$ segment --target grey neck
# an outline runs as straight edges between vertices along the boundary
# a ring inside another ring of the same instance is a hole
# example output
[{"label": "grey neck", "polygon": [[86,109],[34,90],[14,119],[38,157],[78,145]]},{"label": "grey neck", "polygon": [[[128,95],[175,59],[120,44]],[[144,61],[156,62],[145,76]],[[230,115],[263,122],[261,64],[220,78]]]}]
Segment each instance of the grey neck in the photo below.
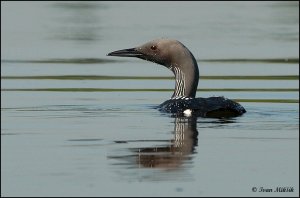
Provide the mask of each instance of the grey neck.
[{"label": "grey neck", "polygon": [[174,94],[173,92],[172,99],[181,98],[195,98],[199,79],[199,72],[197,63],[195,59],[191,53],[191,59],[188,61],[186,61],[182,64],[173,64],[171,68],[171,69],[175,75],[175,81],[176,79]]}]

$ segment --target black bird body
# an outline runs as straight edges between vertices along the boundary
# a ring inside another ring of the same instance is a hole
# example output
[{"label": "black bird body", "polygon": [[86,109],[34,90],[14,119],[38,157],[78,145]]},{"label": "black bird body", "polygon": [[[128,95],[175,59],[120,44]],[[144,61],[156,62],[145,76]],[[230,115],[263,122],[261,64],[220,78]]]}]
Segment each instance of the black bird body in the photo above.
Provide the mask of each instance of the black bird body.
[{"label": "black bird body", "polygon": [[187,115],[186,110],[190,110],[191,115],[203,117],[213,117],[217,118],[226,117],[235,117],[241,115],[246,112],[244,108],[239,104],[231,100],[227,99],[223,97],[210,97],[208,98],[186,98],[170,99],[162,103],[158,107],[160,111],[174,114],[178,116],[182,116]]},{"label": "black bird body", "polygon": [[176,40],[168,39],[156,39],[138,47],[120,50],[109,53],[108,56],[135,57],[156,63],[165,66],[173,72],[175,76],[175,87],[174,92],[171,98],[160,105],[158,107],[160,111],[174,114],[180,116],[182,115],[187,116],[216,117],[231,117],[240,116],[247,111],[238,103],[223,97],[195,98],[199,79],[199,72],[197,63],[193,55],[183,44]]}]

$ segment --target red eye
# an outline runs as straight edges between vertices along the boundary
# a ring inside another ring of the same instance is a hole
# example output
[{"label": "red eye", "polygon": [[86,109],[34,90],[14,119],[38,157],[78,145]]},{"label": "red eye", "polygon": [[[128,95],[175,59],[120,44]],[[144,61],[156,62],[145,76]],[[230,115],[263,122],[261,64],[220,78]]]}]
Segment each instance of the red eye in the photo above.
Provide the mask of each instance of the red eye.
[{"label": "red eye", "polygon": [[151,47],[152,50],[156,50],[157,48],[158,47],[154,45],[152,46]]}]

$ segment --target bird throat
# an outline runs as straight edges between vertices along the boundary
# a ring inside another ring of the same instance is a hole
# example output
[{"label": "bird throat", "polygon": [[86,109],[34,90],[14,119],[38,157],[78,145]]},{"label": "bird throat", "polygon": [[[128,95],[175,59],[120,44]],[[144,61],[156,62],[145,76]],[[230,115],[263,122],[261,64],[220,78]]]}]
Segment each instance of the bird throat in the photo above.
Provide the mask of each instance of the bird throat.
[{"label": "bird throat", "polygon": [[192,68],[187,69],[187,71],[184,71],[178,67],[173,67],[172,70],[175,75],[175,89],[173,94],[171,98],[173,99],[184,98],[195,98],[198,84],[199,77],[198,68],[196,68],[196,71]]}]

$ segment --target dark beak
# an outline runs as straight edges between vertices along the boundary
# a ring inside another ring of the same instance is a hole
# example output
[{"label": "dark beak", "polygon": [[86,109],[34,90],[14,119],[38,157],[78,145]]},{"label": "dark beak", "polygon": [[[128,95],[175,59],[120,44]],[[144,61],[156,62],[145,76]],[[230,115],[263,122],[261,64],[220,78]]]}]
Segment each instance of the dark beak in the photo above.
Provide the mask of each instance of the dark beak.
[{"label": "dark beak", "polygon": [[107,56],[111,56],[126,57],[136,57],[140,58],[143,54],[139,52],[134,48],[128,48],[130,49],[125,49],[112,52],[108,53]]}]

